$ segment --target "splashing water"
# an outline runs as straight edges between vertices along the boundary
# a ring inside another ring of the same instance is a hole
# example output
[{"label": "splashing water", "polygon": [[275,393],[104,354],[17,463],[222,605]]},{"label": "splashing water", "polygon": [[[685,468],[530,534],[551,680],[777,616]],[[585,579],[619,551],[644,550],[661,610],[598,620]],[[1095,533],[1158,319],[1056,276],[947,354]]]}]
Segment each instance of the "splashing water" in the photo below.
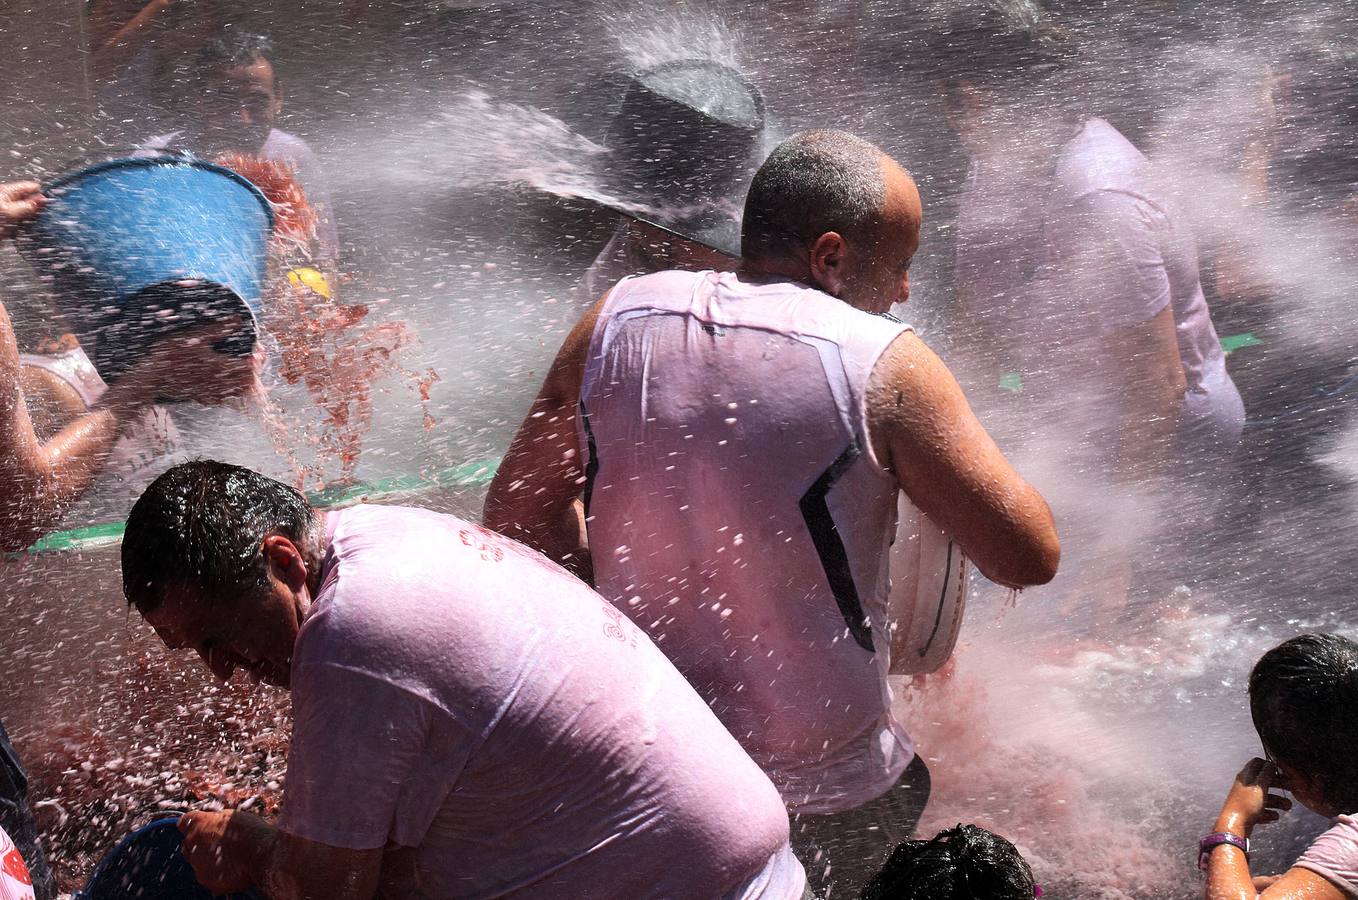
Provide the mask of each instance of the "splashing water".
[{"label": "splashing water", "polygon": [[[1175,900],[1201,895],[1191,856],[1236,768],[1258,750],[1244,708],[1243,674],[1265,647],[1306,628],[1351,629],[1357,617],[1346,567],[1353,502],[1291,496],[1274,471],[1257,476],[1262,514],[1240,539],[1205,534],[1200,545],[1178,548],[1186,567],[1215,570],[1216,584],[1122,627],[1117,639],[1094,640],[1054,606],[1052,590],[1032,589],[1004,614],[999,597],[973,603],[954,675],[900,689],[900,712],[933,770],[935,791],[922,831],[975,820],[1017,839],[1053,898]],[[304,38],[299,49],[333,57],[331,82],[290,75],[289,105],[306,91],[335,105],[365,76],[379,109],[411,103],[378,126],[348,107],[309,127],[328,136],[336,196],[352,196],[354,243],[389,253],[393,286],[356,295],[369,302],[351,312],[318,298],[285,293],[277,300],[277,339],[292,338],[283,367],[306,396],[277,391],[276,418],[294,428],[302,405],[312,424],[282,434],[288,455],[317,447],[350,478],[359,452],[405,473],[439,452],[455,463],[501,450],[575,311],[561,299],[574,272],[524,235],[498,233],[458,207],[410,225],[408,209],[462,203],[462,194],[507,184],[619,205],[603,185],[612,156],[603,144],[529,103],[504,102],[493,69],[472,73],[486,91],[438,82],[417,103],[390,74],[392,55],[418,66],[420,35],[393,37],[367,76],[348,74],[363,61]],[[61,556],[6,569],[5,680],[27,687],[7,697],[3,715],[34,775],[34,795],[61,824],[48,827],[58,867],[72,886],[99,851],[160,804],[275,803],[287,725],[285,698],[212,685],[188,660],[168,660],[148,633],[129,626],[119,602],[113,553]],[[931,71],[900,78],[917,10],[879,2],[863,4],[863,33],[879,30],[880,56],[857,57],[848,33],[816,30],[832,3],[717,13],[720,3],[617,4],[588,24],[594,40],[581,69],[631,71],[695,55],[756,73],[774,110],[806,126],[855,121],[915,170],[925,188],[927,234],[909,320],[949,324],[948,223],[961,164],[948,144]],[[1353,346],[1351,234],[1323,216],[1245,203],[1239,172],[1219,158],[1239,128],[1259,120],[1250,90],[1224,91],[1225,75],[1260,73],[1276,39],[1195,40],[1178,30],[1162,53],[1142,42],[1141,23],[1163,4],[1097,4],[1100,43],[1087,75],[1090,88],[1117,99],[1129,83],[1150,84],[1161,134],[1147,144],[1206,243],[1235,240],[1257,279],[1278,288],[1289,346],[1242,352],[1231,364],[1247,372],[1258,354]],[[437,372],[442,365],[457,394],[439,413],[436,449],[381,416],[379,379],[402,376],[426,405]],[[1047,487],[1105,504],[1109,486],[1072,477],[1060,457],[1032,452],[1019,468]],[[1295,3],[1296,29],[1314,43],[1342,45],[1352,29],[1339,3]],[[1330,494],[1354,483],[1355,434],[1345,431],[1318,452]],[[542,94],[574,91],[574,72],[549,85],[571,52],[534,59]],[[387,308],[419,326],[421,343],[376,318]],[[1119,529],[1153,533],[1158,522],[1134,508]],[[373,196],[384,192],[400,210],[383,221]],[[331,387],[332,379],[354,379],[363,397]],[[1199,91],[1200,75],[1212,65],[1225,72],[1203,76],[1222,91]],[[819,81],[803,71],[807,58],[824,63]],[[1261,846],[1275,838],[1288,825],[1260,831]],[[1026,421],[1009,430],[1037,432],[1043,423]],[[320,462],[304,479],[325,482]]]},{"label": "splashing water", "polygon": [[607,19],[609,33],[634,72],[683,59],[705,59],[739,69],[742,65],[740,48],[749,44],[730,22],[720,17],[711,15],[707,5],[688,0],[664,4],[660,9],[621,4]]},{"label": "splashing water", "polygon": [[229,154],[216,161],[248,178],[264,193],[275,211],[277,225],[271,255],[272,285],[262,322],[275,340],[281,361],[280,374],[288,384],[303,384],[323,419],[303,423],[302,442],[318,449],[319,457],[312,466],[298,466],[294,436],[287,427],[276,403],[266,400],[261,409],[261,419],[269,429],[273,442],[294,467],[299,489],[314,481],[316,488],[325,487],[328,464],[338,461],[341,484],[354,482],[364,439],[373,424],[372,384],[393,373],[403,374],[420,397],[426,431],[437,423],[428,408],[429,390],[439,375],[431,368],[421,375],[400,367],[398,355],[415,341],[405,322],[368,322],[369,305],[336,303],[324,276],[314,270],[296,268],[310,262],[320,220],[297,182],[295,171],[285,162]]}]

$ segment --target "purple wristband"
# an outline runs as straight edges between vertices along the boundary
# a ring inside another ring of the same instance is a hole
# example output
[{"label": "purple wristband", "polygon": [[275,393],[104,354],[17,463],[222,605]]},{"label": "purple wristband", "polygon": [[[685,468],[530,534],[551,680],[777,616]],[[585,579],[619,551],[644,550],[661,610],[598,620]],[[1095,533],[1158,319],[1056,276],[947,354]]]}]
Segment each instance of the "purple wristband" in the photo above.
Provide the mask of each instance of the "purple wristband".
[{"label": "purple wristband", "polygon": [[1199,868],[1205,871],[1208,867],[1211,851],[1222,844],[1233,846],[1241,850],[1246,855],[1247,861],[1250,851],[1249,840],[1228,832],[1215,832],[1202,837],[1199,847]]}]

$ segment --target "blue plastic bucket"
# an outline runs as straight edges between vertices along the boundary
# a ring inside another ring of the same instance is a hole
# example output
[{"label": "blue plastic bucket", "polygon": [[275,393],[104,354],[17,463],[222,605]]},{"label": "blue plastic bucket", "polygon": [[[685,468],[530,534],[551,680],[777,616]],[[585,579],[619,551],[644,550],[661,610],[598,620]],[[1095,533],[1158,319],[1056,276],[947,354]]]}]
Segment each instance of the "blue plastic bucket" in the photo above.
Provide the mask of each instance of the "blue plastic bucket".
[{"label": "blue plastic bucket", "polygon": [[[128,835],[100,862],[85,889],[75,894],[75,900],[211,900],[213,895],[199,883],[181,851],[182,837],[175,818],[167,818],[152,823]],[[228,895],[229,900],[260,900],[260,895],[253,891]]]},{"label": "blue plastic bucket", "polygon": [[70,316],[78,338],[92,347],[91,359],[106,380],[122,374],[166,332],[233,315],[242,319],[241,333],[218,347],[224,351],[247,356],[256,337],[274,215],[265,196],[245,178],[225,168],[180,156],[117,159],[69,173],[44,187],[50,202],[21,232],[20,250],[41,274],[52,276],[59,306]]}]

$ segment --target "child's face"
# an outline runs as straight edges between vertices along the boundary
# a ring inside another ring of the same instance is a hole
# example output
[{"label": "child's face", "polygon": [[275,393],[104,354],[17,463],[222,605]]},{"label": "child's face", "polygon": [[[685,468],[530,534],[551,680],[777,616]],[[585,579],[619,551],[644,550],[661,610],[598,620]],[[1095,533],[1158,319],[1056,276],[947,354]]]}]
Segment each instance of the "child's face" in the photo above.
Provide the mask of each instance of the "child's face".
[{"label": "child's face", "polygon": [[1270,753],[1270,758],[1283,775],[1285,781],[1279,786],[1293,795],[1296,800],[1310,810],[1324,817],[1331,818],[1339,815],[1341,811],[1325,800],[1319,780],[1300,771],[1284,762],[1272,758]]}]

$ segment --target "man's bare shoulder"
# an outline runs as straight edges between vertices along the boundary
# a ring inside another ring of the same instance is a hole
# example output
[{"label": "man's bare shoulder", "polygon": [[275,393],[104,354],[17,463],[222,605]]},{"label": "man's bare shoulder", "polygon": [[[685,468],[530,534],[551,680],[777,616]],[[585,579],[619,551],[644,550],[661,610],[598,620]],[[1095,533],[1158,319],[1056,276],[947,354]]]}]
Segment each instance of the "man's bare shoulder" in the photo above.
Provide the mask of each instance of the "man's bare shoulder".
[{"label": "man's bare shoulder", "polygon": [[939,356],[913,331],[907,330],[900,333],[883,352],[874,366],[869,382],[868,391],[869,408],[878,403],[887,403],[894,408],[905,399],[918,393],[935,393],[940,390],[948,391],[956,388],[955,378]]},{"label": "man's bare shoulder", "polygon": [[935,352],[913,331],[905,331],[900,334],[880,356],[871,374],[865,399],[865,411],[871,439],[882,465],[891,468],[892,446],[902,438],[930,445],[942,438],[940,432],[962,415],[970,415],[970,410],[955,377]]}]

